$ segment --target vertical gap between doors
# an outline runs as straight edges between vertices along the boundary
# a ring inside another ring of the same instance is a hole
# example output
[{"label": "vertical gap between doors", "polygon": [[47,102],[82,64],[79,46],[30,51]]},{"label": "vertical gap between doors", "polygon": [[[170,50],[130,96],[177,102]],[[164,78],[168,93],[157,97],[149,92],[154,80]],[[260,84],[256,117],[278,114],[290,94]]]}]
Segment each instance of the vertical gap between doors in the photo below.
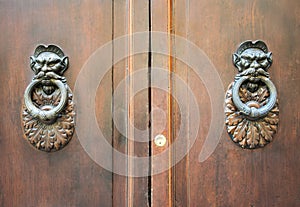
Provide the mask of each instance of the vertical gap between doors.
[{"label": "vertical gap between doors", "polygon": [[151,83],[152,85],[151,79],[151,75],[152,69],[151,71],[152,63],[151,65],[152,57],[152,46],[151,48],[152,40],[151,30],[152,32],[152,22],[151,5],[151,1],[149,1],[148,8],[149,17],[148,18],[149,20],[148,25],[149,37],[148,56],[148,105],[149,105],[148,109],[148,113],[149,121],[148,119],[149,138],[149,144],[148,142],[149,149],[148,151],[149,155],[149,159],[148,186],[148,206],[151,207],[152,205],[152,178],[151,174],[152,168],[152,144],[151,139],[152,133],[151,118],[152,120],[151,113],[152,108],[151,87]]}]

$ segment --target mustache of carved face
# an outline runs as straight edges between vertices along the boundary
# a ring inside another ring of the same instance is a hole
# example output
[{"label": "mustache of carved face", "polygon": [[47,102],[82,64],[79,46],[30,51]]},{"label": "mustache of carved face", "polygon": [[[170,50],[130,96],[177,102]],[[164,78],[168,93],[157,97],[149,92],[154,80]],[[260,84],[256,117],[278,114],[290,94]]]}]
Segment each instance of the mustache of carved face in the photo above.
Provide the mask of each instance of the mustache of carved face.
[{"label": "mustache of carved face", "polygon": [[264,70],[265,69],[259,68],[249,68],[245,70],[238,75],[241,76],[250,76],[249,79],[249,81],[254,82],[258,82],[260,80],[259,76],[262,76],[269,77],[269,73]]},{"label": "mustache of carved face", "polygon": [[40,71],[35,77],[35,79],[39,79],[43,81],[40,82],[44,85],[53,85],[51,81],[51,79],[62,80],[60,81],[65,81],[65,78],[51,71],[43,72],[45,71]]},{"label": "mustache of carved face", "polygon": [[262,75],[264,76],[268,76],[268,71],[267,73],[264,69],[260,68],[249,68],[245,70],[241,73],[248,75],[255,76],[255,77],[258,76]]},{"label": "mustache of carved face", "polygon": [[257,77],[260,76],[264,76],[269,77],[269,75],[264,69],[260,68],[256,69],[254,69],[253,73],[250,75],[253,76],[249,78],[249,81],[252,82],[256,83],[259,82],[260,78]]},{"label": "mustache of carved face", "polygon": [[258,75],[268,76],[269,75],[264,69],[260,68],[256,69],[255,70],[253,76],[260,76]]}]

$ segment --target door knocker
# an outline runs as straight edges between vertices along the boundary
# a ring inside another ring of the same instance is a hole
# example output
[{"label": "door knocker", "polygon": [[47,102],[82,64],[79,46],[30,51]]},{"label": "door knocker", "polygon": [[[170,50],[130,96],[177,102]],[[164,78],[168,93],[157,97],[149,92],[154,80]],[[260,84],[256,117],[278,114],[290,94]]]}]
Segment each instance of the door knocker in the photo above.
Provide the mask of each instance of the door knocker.
[{"label": "door knocker", "polygon": [[233,63],[238,70],[239,73],[235,76],[235,80],[229,86],[226,94],[225,103],[225,113],[227,130],[232,140],[240,146],[239,147],[252,149],[264,146],[273,140],[273,135],[276,133],[279,120],[279,112],[276,88],[270,79],[268,70],[272,63],[272,53],[268,51],[267,45],[262,41],[246,41],[241,44],[233,55]]},{"label": "door knocker", "polygon": [[22,120],[25,139],[37,149],[48,152],[60,150],[69,142],[73,135],[74,131],[74,118],[75,116],[72,92],[66,82],[66,78],[62,76],[64,72],[68,67],[68,57],[64,55],[64,52],[57,45],[39,45],[35,50],[33,56],[30,57],[30,66],[34,73],[35,74],[31,82],[27,87],[24,94],[24,101],[22,109]]}]

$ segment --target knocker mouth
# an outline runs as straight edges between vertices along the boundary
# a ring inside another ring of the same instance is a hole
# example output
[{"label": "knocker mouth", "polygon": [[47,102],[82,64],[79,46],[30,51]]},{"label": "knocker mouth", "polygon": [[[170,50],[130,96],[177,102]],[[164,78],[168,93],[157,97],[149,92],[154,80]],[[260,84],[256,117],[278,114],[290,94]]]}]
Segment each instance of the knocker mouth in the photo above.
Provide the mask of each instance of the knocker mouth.
[{"label": "knocker mouth", "polygon": [[251,77],[249,78],[249,82],[254,83],[258,83],[260,80],[260,78],[257,78],[257,76],[253,77]]},{"label": "knocker mouth", "polygon": [[50,78],[46,78],[42,80],[41,83],[43,86],[54,86],[54,84],[52,83]]},{"label": "knocker mouth", "polygon": [[56,84],[52,81],[55,80],[59,80],[63,82],[64,82],[65,79],[59,75],[51,71],[47,72],[46,72],[41,71],[41,72],[37,74],[36,78],[41,80],[40,84],[41,84],[42,87],[44,92],[48,95],[50,95],[57,89]]},{"label": "knocker mouth", "polygon": [[[250,68],[246,70],[250,71],[251,72],[247,75],[250,75],[249,80],[248,78],[250,85],[255,85],[261,81],[261,76],[269,77],[269,73],[267,72],[262,68]],[[249,87],[252,88],[254,87]]]},{"label": "knocker mouth", "polygon": [[46,77],[42,79],[41,84],[43,90],[47,95],[51,95],[57,88],[55,84],[52,82],[50,77]]}]

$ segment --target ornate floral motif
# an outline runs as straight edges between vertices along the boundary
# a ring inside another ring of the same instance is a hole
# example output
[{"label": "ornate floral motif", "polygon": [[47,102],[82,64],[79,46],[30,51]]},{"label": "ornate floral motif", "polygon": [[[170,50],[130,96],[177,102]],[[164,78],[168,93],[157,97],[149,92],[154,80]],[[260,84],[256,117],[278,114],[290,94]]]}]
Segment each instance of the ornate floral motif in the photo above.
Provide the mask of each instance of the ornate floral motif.
[{"label": "ornate floral motif", "polygon": [[[275,105],[269,112],[266,116],[260,119],[256,119],[252,120],[248,117],[240,113],[234,104],[232,98],[232,83],[229,87],[226,94],[225,104],[225,108],[226,122],[227,130],[232,140],[243,148],[251,148],[262,147],[269,143],[273,139],[273,135],[276,133],[279,120],[278,113],[279,115],[278,103],[277,101]],[[261,106],[265,105],[268,101],[269,96],[269,92],[266,86],[260,87],[257,91],[253,93],[247,90],[246,86],[242,86],[239,91],[240,98],[244,103],[248,103],[252,101],[257,103]]]},{"label": "ornate floral motif", "polygon": [[[40,150],[49,152],[52,151],[56,151],[64,147],[71,139],[73,135],[74,131],[74,116],[75,118],[73,98],[71,90],[68,87],[68,100],[66,105],[62,112],[58,115],[56,120],[49,123],[43,122],[37,118],[33,117],[24,104],[23,105],[23,114],[22,112],[23,127],[25,138],[35,147]],[[50,108],[58,105],[61,98],[59,90],[55,90],[50,96],[46,94],[41,87],[35,89],[32,94],[32,99],[35,106],[41,109]]]}]

